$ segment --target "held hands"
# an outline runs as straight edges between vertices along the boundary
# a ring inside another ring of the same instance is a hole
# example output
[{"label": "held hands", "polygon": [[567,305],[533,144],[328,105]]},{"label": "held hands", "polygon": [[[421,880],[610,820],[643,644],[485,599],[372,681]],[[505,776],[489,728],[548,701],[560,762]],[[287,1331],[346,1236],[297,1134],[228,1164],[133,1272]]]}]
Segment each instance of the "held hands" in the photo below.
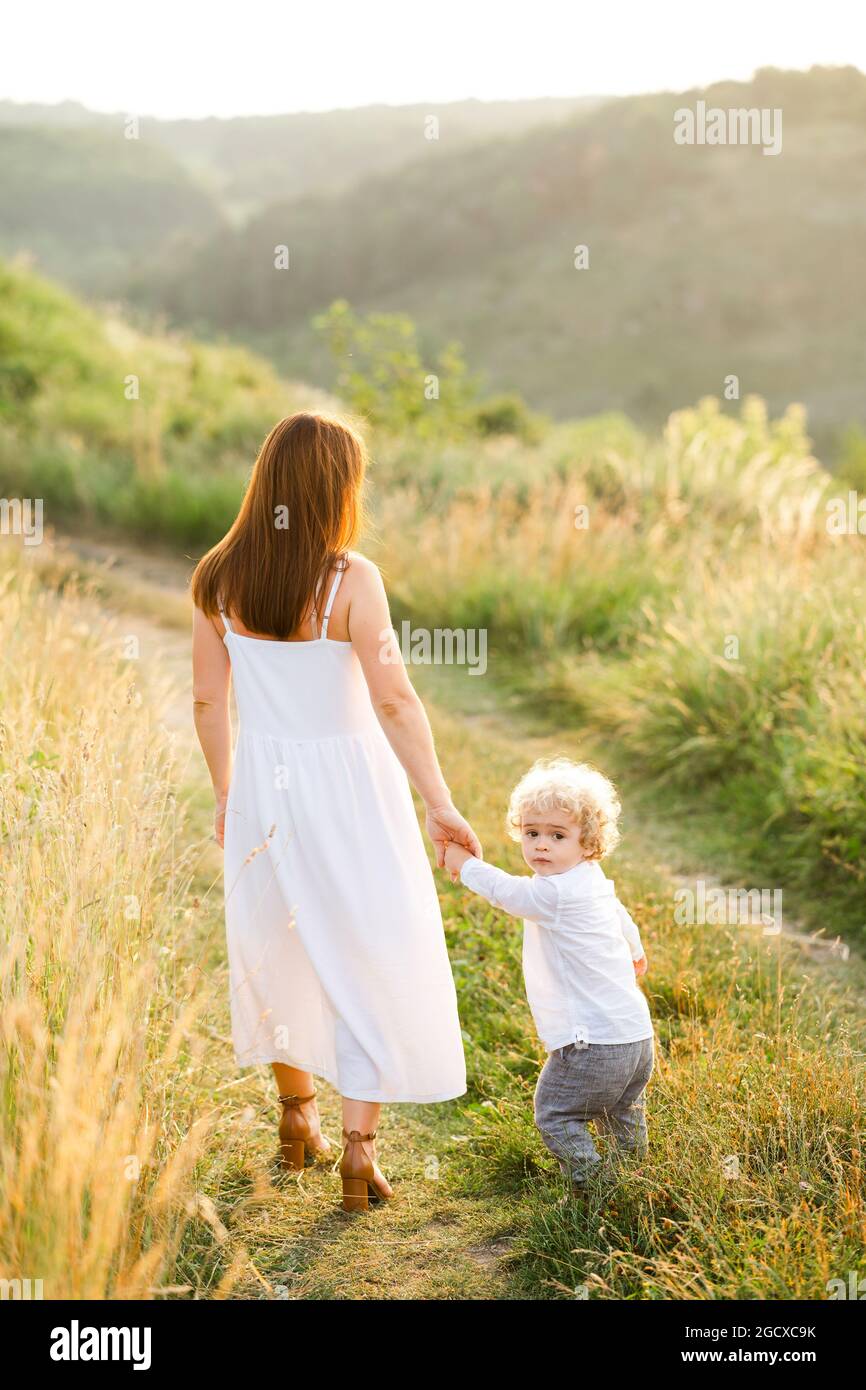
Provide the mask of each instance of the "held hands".
[{"label": "held hands", "polygon": [[462,846],[468,855],[483,857],[481,845],[471,826],[450,802],[439,806],[427,808],[426,826],[427,832],[436,849],[437,867],[444,868],[446,846],[451,842],[458,846]]},{"label": "held hands", "polygon": [[457,882],[463,864],[468,858],[472,857],[464,847],[452,841],[446,845],[444,856],[444,866],[450,875],[452,883]]}]

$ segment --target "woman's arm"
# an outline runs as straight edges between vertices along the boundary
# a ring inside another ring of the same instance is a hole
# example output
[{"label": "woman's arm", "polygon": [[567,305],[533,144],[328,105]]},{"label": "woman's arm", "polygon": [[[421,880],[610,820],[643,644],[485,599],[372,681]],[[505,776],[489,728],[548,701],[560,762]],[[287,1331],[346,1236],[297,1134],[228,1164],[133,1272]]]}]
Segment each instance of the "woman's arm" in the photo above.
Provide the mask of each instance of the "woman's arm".
[{"label": "woman's arm", "polygon": [[432,732],[423,704],[410,682],[391,621],[387,597],[379,569],[365,557],[354,555],[352,561],[357,573],[347,618],[350,637],[362,667],[376,715],[397,757],[427,808],[427,830],[436,846],[439,868],[444,863],[444,847],[449,838],[463,844],[472,853],[480,857],[482,852],[480,843],[462,816],[455,809],[436,754]]},{"label": "woman's arm", "polygon": [[215,832],[218,843],[222,845],[226,801],[231,775],[231,731],[229,709],[229,696],[231,669],[228,653],[213,624],[197,607],[193,622],[193,711],[195,728],[210,774],[216,801]]}]

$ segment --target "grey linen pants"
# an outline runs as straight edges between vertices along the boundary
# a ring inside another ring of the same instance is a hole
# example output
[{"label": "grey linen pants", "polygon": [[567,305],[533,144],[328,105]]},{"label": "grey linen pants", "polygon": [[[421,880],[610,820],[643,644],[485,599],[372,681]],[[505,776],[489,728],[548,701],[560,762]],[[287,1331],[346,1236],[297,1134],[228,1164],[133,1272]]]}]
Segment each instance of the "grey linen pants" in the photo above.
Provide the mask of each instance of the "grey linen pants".
[{"label": "grey linen pants", "polygon": [[540,1073],[534,1097],[535,1122],[547,1147],[558,1158],[561,1170],[575,1183],[584,1183],[602,1162],[586,1124],[592,1119],[599,1131],[609,1134],[620,1148],[635,1151],[644,1148],[648,1139],[643,1095],[653,1069],[654,1040],[650,1039],[618,1044],[589,1044],[573,1043],[551,1052]]}]

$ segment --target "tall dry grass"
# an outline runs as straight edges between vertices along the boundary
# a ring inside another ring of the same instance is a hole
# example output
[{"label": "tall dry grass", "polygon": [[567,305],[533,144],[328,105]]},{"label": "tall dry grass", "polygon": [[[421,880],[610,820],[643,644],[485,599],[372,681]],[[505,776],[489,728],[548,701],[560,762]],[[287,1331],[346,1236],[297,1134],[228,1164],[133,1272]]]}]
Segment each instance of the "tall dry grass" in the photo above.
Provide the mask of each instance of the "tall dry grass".
[{"label": "tall dry grass", "polygon": [[204,1002],[200,976],[182,943],[190,869],[176,847],[180,817],[173,790],[171,749],[136,687],[136,662],[122,660],[120,633],[90,619],[74,591],[60,596],[42,588],[6,541],[0,560],[0,833],[2,845],[0,1004],[0,1087],[3,1091],[0,1142],[0,1276],[9,1280],[41,1280],[45,1298],[147,1298],[170,1281],[174,1255],[195,1200],[191,1178],[209,1124],[185,1090],[199,1052],[193,1024]]},{"label": "tall dry grass", "polygon": [[[863,1163],[863,966],[855,959],[848,972],[814,962],[783,936],[765,936],[757,925],[678,925],[674,881],[654,867],[655,842],[632,834],[635,820],[626,784],[623,788],[627,819],[623,844],[604,866],[640,927],[650,966],[644,981],[656,1035],[656,1063],[647,1098],[649,1145],[646,1154],[617,1156],[602,1135],[596,1141],[605,1161],[584,1205],[567,1199],[564,1181],[533,1124],[533,1094],[545,1055],[522,999],[521,924],[455,884],[444,896],[445,925],[452,951],[471,1085],[452,1181],[461,1196],[512,1202],[511,1296],[517,1298],[664,1299],[827,1299],[834,1279],[862,1278],[866,1245],[866,1176]],[[529,759],[510,742],[485,744],[477,738],[461,745],[456,792],[482,834],[487,859],[520,873],[520,855],[502,827],[509,790]],[[484,751],[483,774],[473,753]]]},{"label": "tall dry grass", "polygon": [[673,415],[660,439],[597,442],[562,471],[555,438],[528,457],[525,481],[478,482],[443,493],[439,510],[421,487],[381,492],[376,522],[388,545],[382,561],[394,595],[416,625],[486,629],[489,671],[522,685],[544,710],[597,727],[628,759],[630,768],[714,797],[764,840],[772,872],[786,882],[839,897],[836,925],[860,931],[866,896],[866,689],[862,669],[866,551],[863,536],[828,531],[828,502],[846,491],[813,458],[799,407],[772,421],[760,399],[748,399],[737,417],[723,415],[713,399]]}]

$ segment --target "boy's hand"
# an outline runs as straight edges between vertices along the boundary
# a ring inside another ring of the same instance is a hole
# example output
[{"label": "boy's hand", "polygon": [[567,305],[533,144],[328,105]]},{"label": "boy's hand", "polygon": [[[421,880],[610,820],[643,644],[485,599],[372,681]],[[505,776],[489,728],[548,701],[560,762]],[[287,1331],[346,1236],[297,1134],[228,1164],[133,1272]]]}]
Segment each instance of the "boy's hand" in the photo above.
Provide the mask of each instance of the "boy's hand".
[{"label": "boy's hand", "polygon": [[450,875],[452,883],[457,881],[463,864],[467,859],[474,857],[462,846],[453,841],[449,841],[446,845],[444,855],[444,866]]},{"label": "boy's hand", "polygon": [[633,961],[636,977],[639,977],[645,974],[648,968],[647,956],[645,954],[640,958]]}]

